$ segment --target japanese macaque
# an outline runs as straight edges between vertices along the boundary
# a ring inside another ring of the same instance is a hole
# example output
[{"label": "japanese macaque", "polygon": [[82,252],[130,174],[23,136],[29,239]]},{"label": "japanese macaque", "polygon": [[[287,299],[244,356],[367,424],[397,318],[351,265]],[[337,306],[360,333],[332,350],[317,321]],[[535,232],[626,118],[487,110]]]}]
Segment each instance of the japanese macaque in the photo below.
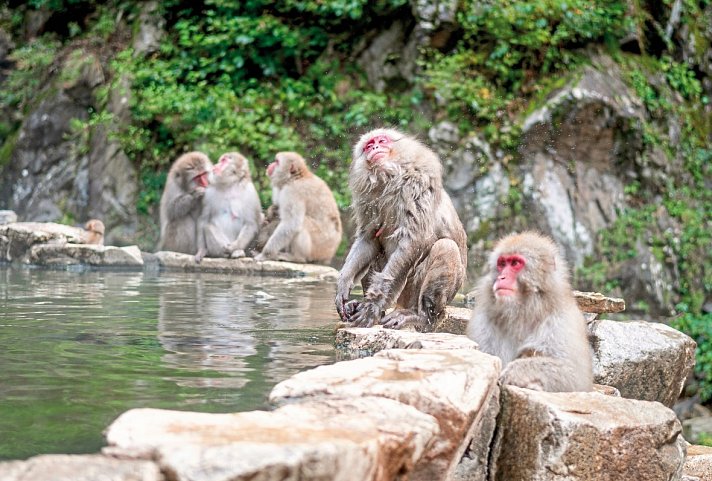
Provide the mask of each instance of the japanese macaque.
[{"label": "japanese macaque", "polygon": [[101,220],[95,219],[91,219],[84,225],[85,232],[82,238],[83,243],[88,244],[103,245],[104,241],[105,226]]},{"label": "japanese macaque", "polygon": [[193,254],[197,251],[197,234],[196,225],[202,209],[202,201],[208,181],[208,175],[212,167],[210,160],[203,152],[189,152],[181,156],[174,162],[169,171],[160,204],[160,215],[161,233],[158,249]]},{"label": "japanese macaque", "polygon": [[478,342],[482,351],[500,357],[505,365],[501,377],[501,383],[538,390],[555,392],[566,391],[592,391],[592,358],[584,318],[575,301],[569,281],[568,267],[553,240],[534,232],[508,235],[499,241],[489,259],[485,274],[477,285],[473,317],[468,326],[468,336]]},{"label": "japanese macaque", "polygon": [[341,241],[342,229],[339,211],[331,190],[324,181],[309,171],[302,156],[293,152],[279,152],[267,169],[267,174],[271,180],[273,205],[276,206],[278,223],[256,260],[270,259],[297,262],[314,262],[329,263],[334,255]]},{"label": "japanese macaque", "polygon": [[197,225],[198,249],[194,259],[199,263],[203,257],[244,257],[246,248],[256,236],[262,219],[260,200],[251,178],[248,160],[238,152],[230,152],[222,155],[209,176],[210,182],[204,192],[202,212]]},{"label": "japanese macaque", "polygon": [[[352,208],[357,226],[355,240],[340,272],[335,302],[339,317],[357,327],[369,327],[379,322],[388,328],[400,328],[409,324],[422,331],[431,330],[434,323],[444,315],[446,304],[451,301],[464,281],[467,258],[466,234],[450,199],[442,185],[442,165],[436,154],[414,138],[392,129],[377,129],[363,135],[354,146],[349,183],[353,199]],[[364,291],[363,300],[347,300],[354,283],[360,280]],[[384,313],[395,301],[395,309],[384,318]]]}]

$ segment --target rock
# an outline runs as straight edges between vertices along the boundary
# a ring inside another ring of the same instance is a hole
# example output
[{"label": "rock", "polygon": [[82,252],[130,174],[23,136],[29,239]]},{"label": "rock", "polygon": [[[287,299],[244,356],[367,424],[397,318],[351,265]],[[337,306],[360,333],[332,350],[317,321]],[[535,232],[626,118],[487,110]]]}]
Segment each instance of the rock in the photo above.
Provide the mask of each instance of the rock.
[{"label": "rock", "polygon": [[19,222],[0,226],[0,261],[29,263],[29,254],[33,245],[51,243],[57,244],[72,243],[81,243],[84,230],[80,228],[61,224],[51,223]]},{"label": "rock", "polygon": [[712,447],[693,445],[687,447],[687,457],[684,466],[683,471],[685,475],[693,479],[701,481],[712,481]]},{"label": "rock", "polygon": [[607,297],[600,293],[594,292],[583,292],[574,290],[573,293],[580,310],[585,313],[615,313],[625,311],[625,300],[618,298],[613,298]]},{"label": "rock", "polygon": [[0,260],[18,263],[44,265],[71,265],[82,264],[96,266],[131,267],[139,267],[144,266],[140,250],[135,246],[119,247],[83,244],[85,232],[82,228],[53,223],[21,222],[0,226]]},{"label": "rock", "polygon": [[624,166],[634,166],[636,156],[642,149],[642,121],[645,117],[645,109],[635,95],[626,85],[610,60],[603,59],[598,69],[587,66],[573,82],[551,95],[545,104],[527,117],[522,124],[523,140],[520,153],[526,161],[522,168],[525,206],[538,229],[551,234],[554,239],[565,248],[566,257],[573,266],[581,266],[585,257],[593,253],[595,234],[613,223],[617,217],[617,212],[625,206],[624,184],[621,179]]},{"label": "rock", "polygon": [[491,465],[491,480],[531,481],[666,480],[680,480],[685,455],[685,442],[681,435],[681,427],[673,412],[659,403],[626,399],[592,393],[546,393],[508,386],[502,390],[502,401]]},{"label": "rock", "polygon": [[683,421],[683,433],[686,440],[693,444],[697,444],[703,441],[703,436],[708,439],[712,439],[712,417],[695,417]]},{"label": "rock", "polygon": [[191,272],[225,272],[241,274],[269,275],[291,277],[307,277],[327,281],[334,281],[338,279],[338,271],[332,267],[314,264],[300,264],[278,261],[256,261],[252,258],[246,257],[237,259],[217,258],[204,258],[200,264],[196,263],[193,255],[185,254],[169,251],[159,251],[154,254],[162,268],[181,270]]},{"label": "rock", "polygon": [[14,211],[8,210],[0,210],[0,225],[5,225],[11,223],[17,222],[17,215]]},{"label": "rock", "polygon": [[82,244],[78,245],[70,244],[59,245],[55,244],[40,244],[32,246],[28,261],[33,264],[49,266],[66,265],[85,265],[111,267],[143,267],[143,262],[141,252],[137,246],[120,247]]},{"label": "rock", "polygon": [[163,481],[164,477],[155,463],[148,461],[142,461],[118,459],[100,455],[44,455],[31,458],[25,461],[16,461],[0,463],[0,478],[4,481],[98,481]]},{"label": "rock", "polygon": [[356,62],[365,72],[369,83],[376,91],[383,92],[390,86],[394,86],[413,79],[418,51],[415,37],[408,34],[411,30],[412,18],[403,17],[392,22],[388,27],[381,30],[371,39],[369,43],[358,55]]},{"label": "rock", "polygon": [[337,330],[335,344],[340,351],[357,356],[371,355],[376,352],[388,349],[478,349],[477,343],[463,336],[446,333],[423,333],[401,330],[385,329],[380,326],[376,326],[372,328],[342,328]]},{"label": "rock", "polygon": [[141,11],[139,15],[139,24],[138,31],[133,40],[134,55],[144,55],[158,51],[160,45],[160,41],[164,35],[165,20],[160,14],[158,2],[154,1],[146,1],[141,6]]},{"label": "rock", "polygon": [[300,373],[278,384],[270,394],[270,401],[279,404],[317,399],[352,399],[368,396],[384,397],[402,402],[436,418],[440,427],[437,437],[416,465],[409,479],[422,480],[442,480],[451,479],[457,465],[473,437],[479,438],[480,450],[489,445],[492,410],[497,406],[489,402],[498,392],[497,381],[502,364],[498,358],[471,350],[407,350],[389,349],[368,358],[340,362]]},{"label": "rock", "polygon": [[464,335],[466,332],[467,326],[472,316],[472,310],[470,309],[451,306],[446,306],[446,313],[443,319],[437,322],[434,328],[434,332],[438,332]]},{"label": "rock", "polygon": [[617,387],[623,397],[660,402],[669,407],[673,406],[683,388],[685,380],[694,367],[696,344],[690,337],[664,324],[641,321],[620,321],[601,320],[594,325],[592,333],[592,342],[594,349],[594,378],[597,383]]},{"label": "rock", "polygon": [[59,66],[60,70],[36,97],[37,101],[29,107],[29,112],[23,119],[14,144],[7,144],[11,149],[10,162],[3,170],[0,191],[3,197],[0,202],[17,212],[20,218],[35,221],[56,221],[67,215],[77,219],[85,219],[89,201],[88,157],[75,145],[80,141],[70,127],[77,121],[87,121],[92,108],[94,90],[105,80],[100,62],[97,56],[79,48],[64,57],[64,63]]},{"label": "rock", "polygon": [[386,398],[365,397],[346,400],[322,400],[287,406],[271,412],[257,411],[232,414],[212,414],[146,409],[134,409],[123,414],[108,428],[106,436],[109,447],[103,450],[114,455],[158,459],[163,472],[172,473],[171,479],[202,481],[240,481],[289,479],[310,480],[337,480],[396,479],[400,474],[406,477],[438,432],[438,426],[434,418],[414,408]]}]

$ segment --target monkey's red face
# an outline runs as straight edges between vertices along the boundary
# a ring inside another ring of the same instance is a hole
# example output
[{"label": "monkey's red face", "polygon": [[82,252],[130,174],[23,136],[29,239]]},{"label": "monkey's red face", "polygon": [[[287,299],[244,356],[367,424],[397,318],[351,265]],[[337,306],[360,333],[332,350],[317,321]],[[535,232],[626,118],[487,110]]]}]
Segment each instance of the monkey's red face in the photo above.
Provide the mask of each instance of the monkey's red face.
[{"label": "monkey's red face", "polygon": [[368,162],[371,163],[380,161],[390,153],[393,141],[385,134],[380,134],[373,137],[367,141],[363,148],[364,153]]},{"label": "monkey's red face", "polygon": [[280,162],[280,160],[279,156],[276,156],[274,162],[270,163],[267,168],[266,172],[267,172],[268,177],[272,177],[273,174],[275,169],[279,166]]},{"label": "monkey's red face", "polygon": [[222,155],[219,160],[217,164],[214,166],[212,170],[214,174],[219,176],[225,168],[230,161],[231,159],[229,155]]},{"label": "monkey's red face", "polygon": [[515,255],[500,256],[497,261],[497,270],[498,274],[493,286],[495,297],[504,297],[517,295],[518,290],[517,277],[519,273],[526,265],[526,260],[521,255],[513,254]]}]

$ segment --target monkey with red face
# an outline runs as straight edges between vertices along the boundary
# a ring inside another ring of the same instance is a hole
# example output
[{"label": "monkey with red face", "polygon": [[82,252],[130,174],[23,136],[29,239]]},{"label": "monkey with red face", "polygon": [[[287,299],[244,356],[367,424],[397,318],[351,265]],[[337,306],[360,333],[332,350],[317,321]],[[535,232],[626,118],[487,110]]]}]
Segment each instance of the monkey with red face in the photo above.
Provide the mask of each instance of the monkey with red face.
[{"label": "monkey with red face", "polygon": [[[399,328],[411,324],[418,330],[429,330],[444,314],[446,304],[451,301],[464,280],[467,259],[466,234],[450,199],[442,185],[442,165],[436,154],[414,138],[392,129],[377,129],[363,135],[354,146],[349,182],[353,198],[352,206],[357,226],[356,236],[339,276],[335,302],[339,317],[357,327],[369,327],[378,322],[389,328]],[[364,300],[347,300],[353,285],[360,280],[364,290]],[[383,312],[394,304],[396,308],[385,317]]]},{"label": "monkey with red face", "polygon": [[280,152],[275,155],[275,160],[267,167],[267,174],[271,180],[273,205],[268,209],[268,222],[261,225],[264,232],[262,238],[267,238],[260,253],[255,256],[255,260],[278,260],[296,262],[330,262],[340,244],[342,236],[342,228],[339,210],[333,195],[327,184],[309,170],[303,157],[295,152]]},{"label": "monkey with red face", "polygon": [[500,357],[505,365],[501,377],[502,383],[533,389],[553,392],[566,391],[592,391],[592,359],[584,317],[577,305],[569,281],[568,268],[557,247],[551,239],[534,232],[508,235],[499,241],[490,257],[486,273],[479,282],[476,290],[474,315],[468,326],[468,336],[478,342],[482,351]]},{"label": "monkey with red face", "polygon": [[179,252],[189,254],[195,254],[197,247],[197,233],[196,225],[202,209],[202,201],[208,181],[207,176],[213,166],[205,153],[195,151],[181,155],[170,168],[160,203],[160,219],[161,231],[158,249]]}]

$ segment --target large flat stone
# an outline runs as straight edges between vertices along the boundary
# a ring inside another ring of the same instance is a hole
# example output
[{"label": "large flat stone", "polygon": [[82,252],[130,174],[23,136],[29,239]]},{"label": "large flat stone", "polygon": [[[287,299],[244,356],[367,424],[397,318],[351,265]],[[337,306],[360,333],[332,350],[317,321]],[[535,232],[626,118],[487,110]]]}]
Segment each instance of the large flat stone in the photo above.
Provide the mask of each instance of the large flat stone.
[{"label": "large flat stone", "polygon": [[502,389],[502,402],[492,459],[491,472],[493,481],[555,481],[678,480],[682,475],[682,468],[685,457],[685,442],[681,435],[681,426],[673,411],[659,403],[621,398],[594,393],[547,393],[508,386]]},{"label": "large flat stone", "polygon": [[153,459],[175,480],[208,481],[296,480],[309,481],[391,480],[400,475],[407,475],[438,433],[438,425],[434,418],[406,405],[384,398],[365,397],[351,400],[323,400],[287,406],[271,412],[260,411],[232,414],[212,414],[146,409],[136,409],[124,413],[108,428],[107,435],[108,447],[104,451],[114,455]]},{"label": "large flat stone", "polygon": [[248,275],[265,275],[295,277],[311,277],[321,280],[335,281],[338,277],[338,271],[332,267],[315,264],[301,264],[278,261],[257,261],[249,257],[235,259],[219,258],[204,258],[200,263],[196,263],[193,255],[185,254],[169,251],[161,251],[154,253],[161,268],[179,270],[190,272],[224,272]]},{"label": "large flat stone", "polygon": [[43,455],[30,458],[25,461],[16,461],[0,463],[0,480],[5,481],[125,481],[163,481],[164,479],[157,465],[149,461],[118,459],[100,455]]},{"label": "large flat stone", "polygon": [[661,323],[641,321],[619,321],[601,320],[592,325],[592,342],[594,349],[594,378],[596,383],[617,387],[623,397],[660,402],[670,408],[678,398],[687,377],[694,367],[696,343],[687,335]]},{"label": "large flat stone", "polygon": [[438,436],[418,463],[409,479],[434,481],[451,479],[458,463],[473,437],[477,437],[488,446],[492,433],[483,431],[493,427],[486,417],[492,415],[490,399],[498,395],[497,381],[501,366],[500,359],[471,349],[460,350],[388,349],[368,358],[346,361],[302,372],[274,387],[269,400],[278,404],[316,399],[352,399],[364,396],[374,396],[393,399],[413,407],[436,418],[440,429]]},{"label": "large flat stone", "polygon": [[116,247],[112,246],[77,244],[39,244],[31,246],[28,262],[32,264],[48,266],[84,265],[111,267],[128,267],[141,268],[144,264],[141,252],[137,246]]}]

